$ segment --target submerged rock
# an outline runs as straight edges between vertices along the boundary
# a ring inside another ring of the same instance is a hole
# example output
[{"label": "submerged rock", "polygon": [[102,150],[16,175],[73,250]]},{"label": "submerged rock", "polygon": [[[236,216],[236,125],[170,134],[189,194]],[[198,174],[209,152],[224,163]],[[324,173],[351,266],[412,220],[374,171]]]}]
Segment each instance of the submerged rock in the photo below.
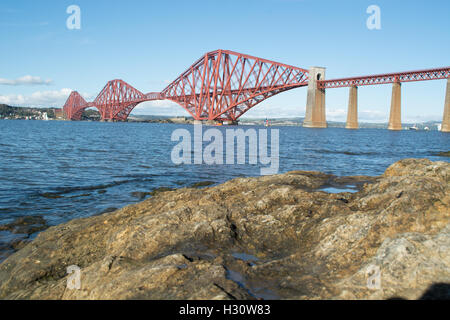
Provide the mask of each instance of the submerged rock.
[{"label": "submerged rock", "polygon": [[25,234],[29,236],[34,233],[48,228],[46,221],[42,216],[24,216],[16,218],[13,222],[4,225],[0,225],[0,231],[8,231],[15,234]]},{"label": "submerged rock", "polygon": [[200,182],[195,183],[190,186],[192,188],[200,188],[213,185],[214,184],[216,183],[212,181],[202,181]]},{"label": "submerged rock", "polygon": [[62,198],[64,197],[57,193],[53,193],[48,192],[44,193],[41,193],[40,195],[45,198],[52,199],[57,199]]},{"label": "submerged rock", "polygon": [[446,157],[450,157],[450,151],[445,151],[447,152],[439,152],[436,154],[437,156]]},{"label": "submerged rock", "polygon": [[159,187],[148,193],[148,195],[155,196],[161,193],[169,191],[173,191],[174,190],[173,188],[165,187]]},{"label": "submerged rock", "polygon": [[[381,177],[338,177],[318,172],[295,171],[279,175],[254,178],[238,178],[217,186],[202,189],[188,188],[159,193],[144,201],[107,214],[71,221],[44,231],[32,242],[11,256],[0,265],[0,298],[55,299],[247,299],[268,298],[291,299],[369,299],[441,297],[447,293],[450,280],[450,195],[449,191],[450,167],[448,163],[425,160],[408,159],[392,164]],[[65,288],[68,277],[66,270],[71,264],[81,267],[81,290]],[[318,190],[326,186],[335,186],[350,184],[361,187],[359,192],[328,193]],[[379,287],[367,285],[372,276],[368,271],[379,268]]]},{"label": "submerged rock", "polygon": [[150,192],[146,192],[136,191],[137,192],[132,192],[131,194],[132,196],[137,198],[141,200],[145,199],[148,196],[152,194]]}]

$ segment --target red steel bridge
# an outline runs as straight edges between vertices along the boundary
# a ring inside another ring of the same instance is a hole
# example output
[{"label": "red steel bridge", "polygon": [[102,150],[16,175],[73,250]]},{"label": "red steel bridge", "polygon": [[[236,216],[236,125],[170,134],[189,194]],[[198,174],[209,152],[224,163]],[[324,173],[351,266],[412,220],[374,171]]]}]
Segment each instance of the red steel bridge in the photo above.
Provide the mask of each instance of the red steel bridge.
[{"label": "red steel bridge", "polygon": [[261,102],[279,93],[296,88],[308,86],[307,119],[309,115],[313,128],[315,122],[314,118],[320,119],[320,112],[324,122],[324,110],[320,110],[320,104],[324,108],[324,97],[321,102],[320,93],[329,88],[348,87],[440,79],[450,79],[450,67],[416,71],[327,80],[319,73],[293,66],[227,50],[217,50],[205,54],[162,91],[158,92],[143,93],[122,80],[110,80],[92,103],[85,101],[81,95],[75,91],[71,93],[63,108],[66,119],[75,120],[80,120],[84,110],[93,107],[97,108],[103,121],[125,121],[133,109],[142,102],[166,99],[175,102],[185,109],[195,120],[226,121],[234,122],[246,112]]}]

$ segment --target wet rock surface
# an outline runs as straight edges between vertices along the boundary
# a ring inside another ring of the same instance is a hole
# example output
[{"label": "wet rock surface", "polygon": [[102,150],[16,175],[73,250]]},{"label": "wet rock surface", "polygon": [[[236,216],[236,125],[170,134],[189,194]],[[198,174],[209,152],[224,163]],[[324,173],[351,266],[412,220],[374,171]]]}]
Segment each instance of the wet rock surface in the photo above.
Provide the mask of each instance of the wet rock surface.
[{"label": "wet rock surface", "polygon": [[[449,191],[450,165],[445,162],[432,162],[428,160],[406,159],[391,165],[381,177],[338,177],[318,172],[295,171],[279,175],[256,178],[238,178],[220,185],[201,189],[189,188],[167,191],[161,190],[145,201],[102,215],[71,221],[40,233],[36,239],[0,264],[0,298],[7,299],[383,299],[394,298],[417,299],[422,297],[441,298],[447,294],[450,281],[450,195]],[[75,291],[67,288],[67,268],[70,264],[81,267],[81,288]],[[380,269],[380,287],[368,288],[368,270],[374,266]],[[350,186],[359,192],[328,193],[319,190],[328,187],[345,190]]]},{"label": "wet rock surface", "polygon": [[435,155],[445,157],[450,157],[450,151],[442,151],[444,152],[439,152]]},{"label": "wet rock surface", "polygon": [[47,228],[46,220],[40,216],[26,216],[17,218],[12,222],[4,225],[0,225],[0,231],[8,231],[15,234],[23,234],[30,235],[36,232],[43,230]]},{"label": "wet rock surface", "polygon": [[8,256],[14,252],[24,247],[28,244],[35,233],[39,232],[48,228],[46,220],[41,216],[26,216],[22,217],[17,217],[14,221],[0,226],[0,261],[2,261]]}]

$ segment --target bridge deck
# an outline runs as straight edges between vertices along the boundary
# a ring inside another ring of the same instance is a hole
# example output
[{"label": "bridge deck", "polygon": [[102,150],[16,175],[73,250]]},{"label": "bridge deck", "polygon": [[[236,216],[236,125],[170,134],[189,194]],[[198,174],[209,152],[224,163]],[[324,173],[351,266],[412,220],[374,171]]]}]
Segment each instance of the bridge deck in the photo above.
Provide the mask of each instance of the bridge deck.
[{"label": "bridge deck", "polygon": [[[262,101],[274,95],[287,90],[308,85],[310,75],[308,70],[277,62],[227,50],[217,50],[205,54],[175,80],[160,92],[152,92],[144,94],[127,83],[119,79],[109,81],[93,102],[87,102],[75,91],[71,93],[63,108],[68,119],[79,120],[84,109],[94,107],[98,109],[103,120],[108,119],[125,120],[136,105],[142,102],[167,99],[176,102],[196,119],[236,120],[243,114]],[[450,78],[450,67],[432,69],[334,79],[317,81],[317,86],[321,89],[386,84],[390,83],[444,79]]]},{"label": "bridge deck", "polygon": [[441,68],[422,70],[412,71],[365,76],[326,80],[318,81],[318,87],[323,89],[330,88],[348,87],[357,86],[375,85],[382,84],[387,84],[397,82],[401,82],[422,81],[429,80],[446,79],[450,77],[450,67]]}]

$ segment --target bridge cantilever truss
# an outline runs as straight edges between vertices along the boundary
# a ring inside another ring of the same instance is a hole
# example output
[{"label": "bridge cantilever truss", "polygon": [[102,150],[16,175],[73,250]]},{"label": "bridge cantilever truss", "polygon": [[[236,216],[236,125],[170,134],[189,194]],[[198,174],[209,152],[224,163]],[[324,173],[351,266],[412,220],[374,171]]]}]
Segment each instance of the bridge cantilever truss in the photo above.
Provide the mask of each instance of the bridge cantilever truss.
[{"label": "bridge cantilever truss", "polygon": [[276,94],[301,86],[307,86],[308,71],[300,68],[227,50],[217,50],[206,54],[189,68],[161,92],[164,97],[179,104],[197,120],[236,120],[252,107],[264,100]]},{"label": "bridge cantilever truss", "polygon": [[72,91],[63,107],[64,112],[67,119],[74,120],[80,120],[83,112],[84,110],[85,109],[89,107],[89,105],[81,95],[76,91]]},{"label": "bridge cantilever truss", "polygon": [[102,120],[126,120],[131,112],[137,104],[146,101],[158,100],[162,98],[160,93],[150,93],[144,94],[127,83],[125,81],[116,79],[109,81],[98,95],[93,102],[86,102],[84,98],[76,91],[72,91],[63,108],[66,118],[72,120],[81,120],[82,114],[85,109],[92,107],[97,108],[100,113]]},{"label": "bridge cantilever truss", "polygon": [[[80,120],[84,109],[94,107],[99,110],[102,120],[126,120],[133,109],[141,102],[167,99],[180,105],[196,120],[235,121],[245,113],[259,103],[279,93],[295,88],[309,85],[309,71],[304,69],[248,55],[227,50],[216,50],[205,54],[199,59],[161,92],[153,92],[145,94],[141,92],[122,80],[113,80],[108,82],[93,102],[86,102],[78,92],[72,92],[63,107],[66,118],[72,120]],[[450,78],[450,67],[415,71],[326,80],[312,79],[310,84],[322,90],[329,88],[348,87],[353,87],[391,83],[443,79]]]},{"label": "bridge cantilever truss", "polygon": [[147,100],[146,95],[141,92],[122,80],[117,79],[108,82],[93,102],[93,104],[99,111],[102,119],[126,120],[129,114],[135,106],[139,103]]},{"label": "bridge cantilever truss", "polygon": [[88,103],[76,92],[71,93],[64,107],[66,118],[80,121],[83,110],[90,107],[94,107],[98,109],[103,120],[126,120],[131,111],[141,102],[166,99],[175,102],[181,106],[196,120],[202,120],[235,121],[247,111],[262,101],[272,96],[285,91],[308,84],[308,71],[300,68],[227,50],[217,50],[205,54],[160,93],[153,92],[145,94],[134,88],[122,80],[110,80],[93,102]]}]

